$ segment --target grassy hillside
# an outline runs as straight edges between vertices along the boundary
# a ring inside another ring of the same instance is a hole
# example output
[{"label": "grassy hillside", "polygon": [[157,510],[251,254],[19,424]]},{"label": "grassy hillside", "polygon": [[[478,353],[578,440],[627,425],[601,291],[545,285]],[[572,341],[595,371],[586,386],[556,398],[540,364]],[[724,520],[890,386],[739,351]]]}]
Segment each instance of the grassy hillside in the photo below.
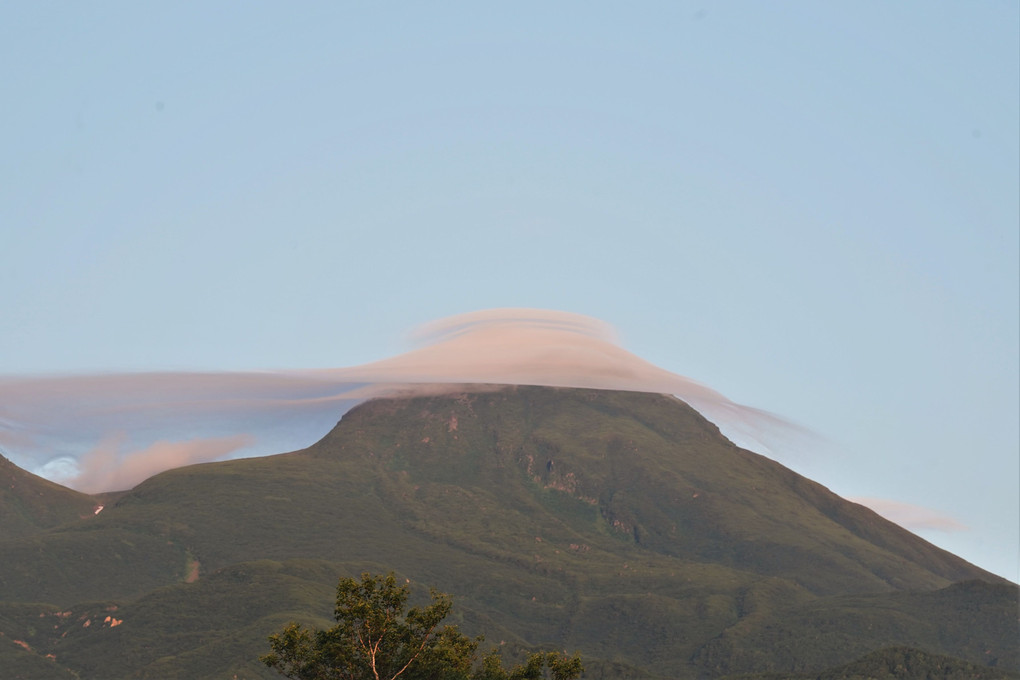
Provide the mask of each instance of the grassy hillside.
[{"label": "grassy hillside", "polygon": [[791,674],[787,673],[768,673],[727,676],[726,680],[963,680],[1004,680],[1020,677],[1020,673],[1014,673],[1003,669],[978,665],[948,656],[928,653],[907,647],[888,647],[871,653],[850,663],[819,672]]},{"label": "grassy hillside", "polygon": [[849,661],[882,647],[892,645],[940,651],[948,655],[1003,669],[1020,669],[1020,648],[1017,638],[1016,586],[971,581],[958,583],[936,591],[831,597],[814,600],[776,612],[749,615],[698,651],[695,664],[721,674],[765,669],[800,672]]},{"label": "grassy hillside", "polygon": [[434,523],[444,536],[453,536],[460,529],[476,534],[485,507],[482,496],[460,502],[473,508],[467,517],[449,496],[453,489],[470,489],[472,494],[519,491],[521,505],[551,510],[574,531],[597,532],[659,554],[714,563],[791,579],[813,592],[824,593],[939,587],[960,579],[994,577],[910,534],[864,507],[848,502],[769,459],[735,447],[698,413],[678,400],[650,394],[520,387],[510,391],[451,399],[442,397],[372,402],[350,412],[333,432],[308,452],[320,458],[355,460],[379,467],[390,478],[415,480],[414,494],[402,491],[391,499]]},{"label": "grassy hillside", "polygon": [[36,476],[16,466],[0,454],[0,524],[4,538],[24,536],[93,515],[99,501],[92,497],[72,490]]},{"label": "grassy hillside", "polygon": [[1016,589],[764,457],[736,448],[695,411],[673,398],[647,394],[542,388],[509,388],[492,392],[369,402],[351,411],[323,440],[303,452],[182,468],[158,475],[120,497],[100,514],[31,535],[3,536],[0,553],[0,663],[56,663],[83,678],[272,677],[253,660],[266,649],[264,637],[290,619],[324,624],[330,611],[337,576],[389,569],[454,595],[456,617],[468,634],[485,632],[490,642],[514,650],[548,646],[582,651],[590,677],[713,677],[737,672],[824,670],[893,643],[1000,667],[1016,667]]}]

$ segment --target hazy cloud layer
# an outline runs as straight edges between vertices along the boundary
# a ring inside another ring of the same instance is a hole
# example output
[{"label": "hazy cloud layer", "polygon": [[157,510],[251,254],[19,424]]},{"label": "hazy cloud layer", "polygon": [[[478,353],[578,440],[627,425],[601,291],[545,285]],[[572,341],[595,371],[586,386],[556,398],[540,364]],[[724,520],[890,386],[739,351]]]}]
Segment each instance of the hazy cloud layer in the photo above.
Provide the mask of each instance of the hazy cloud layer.
[{"label": "hazy cloud layer", "polygon": [[105,440],[77,460],[78,473],[66,480],[66,484],[87,493],[115,490],[129,489],[158,472],[177,467],[216,460],[253,443],[253,438],[246,434],[227,437],[170,442],[158,441],[142,450],[132,451],[122,451],[123,437],[115,436]]},{"label": "hazy cloud layer", "polygon": [[737,404],[703,384],[653,365],[617,345],[613,329],[604,322],[577,314],[531,309],[494,309],[457,316],[427,324],[412,335],[420,346],[406,353],[362,366],[295,371],[107,374],[0,378],[0,440],[12,459],[43,473],[67,467],[53,462],[69,458],[76,461],[80,474],[65,483],[87,491],[121,489],[161,470],[239,452],[246,455],[273,453],[307,445],[320,438],[351,405],[370,397],[415,394],[439,384],[520,384],[629,390],[673,394],[694,406],[747,447],[778,433],[796,433],[800,430],[772,414]]},{"label": "hazy cloud layer", "polygon": [[967,531],[968,527],[949,516],[924,507],[887,499],[870,497],[851,497],[847,499],[865,506],[873,510],[884,518],[912,531],[921,530],[935,530],[945,532]]}]

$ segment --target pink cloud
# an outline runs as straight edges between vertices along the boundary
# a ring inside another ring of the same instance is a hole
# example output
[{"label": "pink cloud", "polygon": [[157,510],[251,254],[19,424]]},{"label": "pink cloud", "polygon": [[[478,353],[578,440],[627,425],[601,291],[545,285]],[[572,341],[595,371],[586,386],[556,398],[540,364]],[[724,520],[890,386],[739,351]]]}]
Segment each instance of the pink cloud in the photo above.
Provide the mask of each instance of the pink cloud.
[{"label": "pink cloud", "polygon": [[866,506],[885,518],[910,530],[934,530],[947,532],[967,531],[968,527],[949,516],[928,508],[892,500],[872,497],[852,497],[847,500]]},{"label": "pink cloud", "polygon": [[216,460],[252,443],[253,439],[250,435],[237,435],[228,437],[171,442],[159,441],[142,450],[120,453],[123,437],[117,436],[106,439],[76,461],[79,472],[67,481],[67,485],[87,493],[128,489],[151,476],[165,470],[192,464]]},{"label": "pink cloud", "polygon": [[[36,447],[21,454],[40,463],[65,456],[78,457],[82,473],[71,485],[83,489],[110,489],[133,485],[145,476],[164,469],[238,452],[251,455],[246,443],[230,438],[240,432],[257,433],[261,442],[268,423],[283,422],[281,432],[302,418],[326,428],[356,401],[379,396],[404,395],[436,390],[437,386],[518,384],[627,390],[671,394],[687,402],[723,428],[739,434],[742,444],[752,445],[768,433],[804,433],[786,421],[766,412],[739,405],[698,381],[661,369],[619,346],[612,328],[602,321],[577,314],[535,309],[495,309],[460,315],[430,323],[412,335],[420,346],[404,354],[359,366],[294,371],[153,373],[17,377],[0,377],[0,441],[11,441],[14,431],[36,442]],[[205,445],[154,443],[149,448],[126,454],[110,453],[112,432],[129,432],[132,443],[186,437]],[[75,453],[86,447],[96,447],[84,454]],[[315,438],[293,443],[306,446]]]}]

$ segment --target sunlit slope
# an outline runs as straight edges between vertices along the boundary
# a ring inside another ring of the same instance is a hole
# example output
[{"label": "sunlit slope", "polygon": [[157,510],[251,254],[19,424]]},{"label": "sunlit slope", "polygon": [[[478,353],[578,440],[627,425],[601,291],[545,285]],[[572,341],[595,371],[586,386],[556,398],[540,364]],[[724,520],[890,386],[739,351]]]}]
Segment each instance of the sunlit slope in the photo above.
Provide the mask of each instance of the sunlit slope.
[{"label": "sunlit slope", "polygon": [[[605,536],[652,553],[724,565],[764,575],[781,576],[814,593],[872,592],[891,589],[940,587],[957,580],[994,577],[772,461],[734,446],[709,422],[679,400],[652,394],[520,387],[488,394],[370,402],[349,413],[337,428],[307,453],[325,459],[360,460],[384,474],[376,478],[393,486],[377,490],[414,517],[413,525],[424,533],[455,541],[460,534],[474,535],[497,551],[509,539],[516,550],[535,551],[535,537],[523,532],[529,517],[554,517],[555,521],[539,523],[552,540],[566,541],[576,532]],[[499,498],[516,491],[512,510],[522,520],[508,524]]]},{"label": "sunlit slope", "polygon": [[671,397],[625,392],[519,387],[481,392],[369,402],[353,410],[320,442],[301,453],[180,468],[145,481],[94,517],[0,543],[0,663],[68,668],[81,678],[274,677],[253,661],[268,634],[292,618],[321,625],[328,620],[336,575],[394,569],[422,589],[428,584],[453,594],[458,623],[512,649],[546,645],[582,651],[592,677],[713,677],[736,672],[823,670],[892,643],[1009,668],[1016,666],[1016,588],[771,461],[735,447],[695,411]]}]

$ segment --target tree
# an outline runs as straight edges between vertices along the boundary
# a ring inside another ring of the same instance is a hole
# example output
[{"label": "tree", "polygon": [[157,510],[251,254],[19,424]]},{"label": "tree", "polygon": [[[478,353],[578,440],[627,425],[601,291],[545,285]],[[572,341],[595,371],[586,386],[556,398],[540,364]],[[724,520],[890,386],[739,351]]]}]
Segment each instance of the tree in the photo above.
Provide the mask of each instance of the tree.
[{"label": "tree", "polygon": [[482,638],[467,638],[454,625],[439,626],[453,607],[448,595],[432,590],[430,605],[405,610],[410,588],[399,585],[393,572],[383,576],[363,573],[360,582],[353,578],[341,578],[338,584],[334,618],[338,624],[326,630],[310,630],[292,622],[280,632],[269,637],[272,652],[259,658],[264,664],[295,680],[473,680],[539,680],[544,678],[544,668],[548,667],[552,680],[575,680],[583,670],[579,656],[568,657],[553,652],[533,654],[525,664],[505,670],[497,650],[486,655],[476,670],[477,649]]},{"label": "tree", "polygon": [[548,666],[552,680],[574,680],[584,671],[579,655],[569,657],[555,652],[539,653],[533,654],[525,664],[516,666],[508,671],[503,669],[500,654],[495,650],[483,658],[482,667],[475,674],[471,676],[472,680],[541,680],[545,677],[543,673],[543,666]]}]

